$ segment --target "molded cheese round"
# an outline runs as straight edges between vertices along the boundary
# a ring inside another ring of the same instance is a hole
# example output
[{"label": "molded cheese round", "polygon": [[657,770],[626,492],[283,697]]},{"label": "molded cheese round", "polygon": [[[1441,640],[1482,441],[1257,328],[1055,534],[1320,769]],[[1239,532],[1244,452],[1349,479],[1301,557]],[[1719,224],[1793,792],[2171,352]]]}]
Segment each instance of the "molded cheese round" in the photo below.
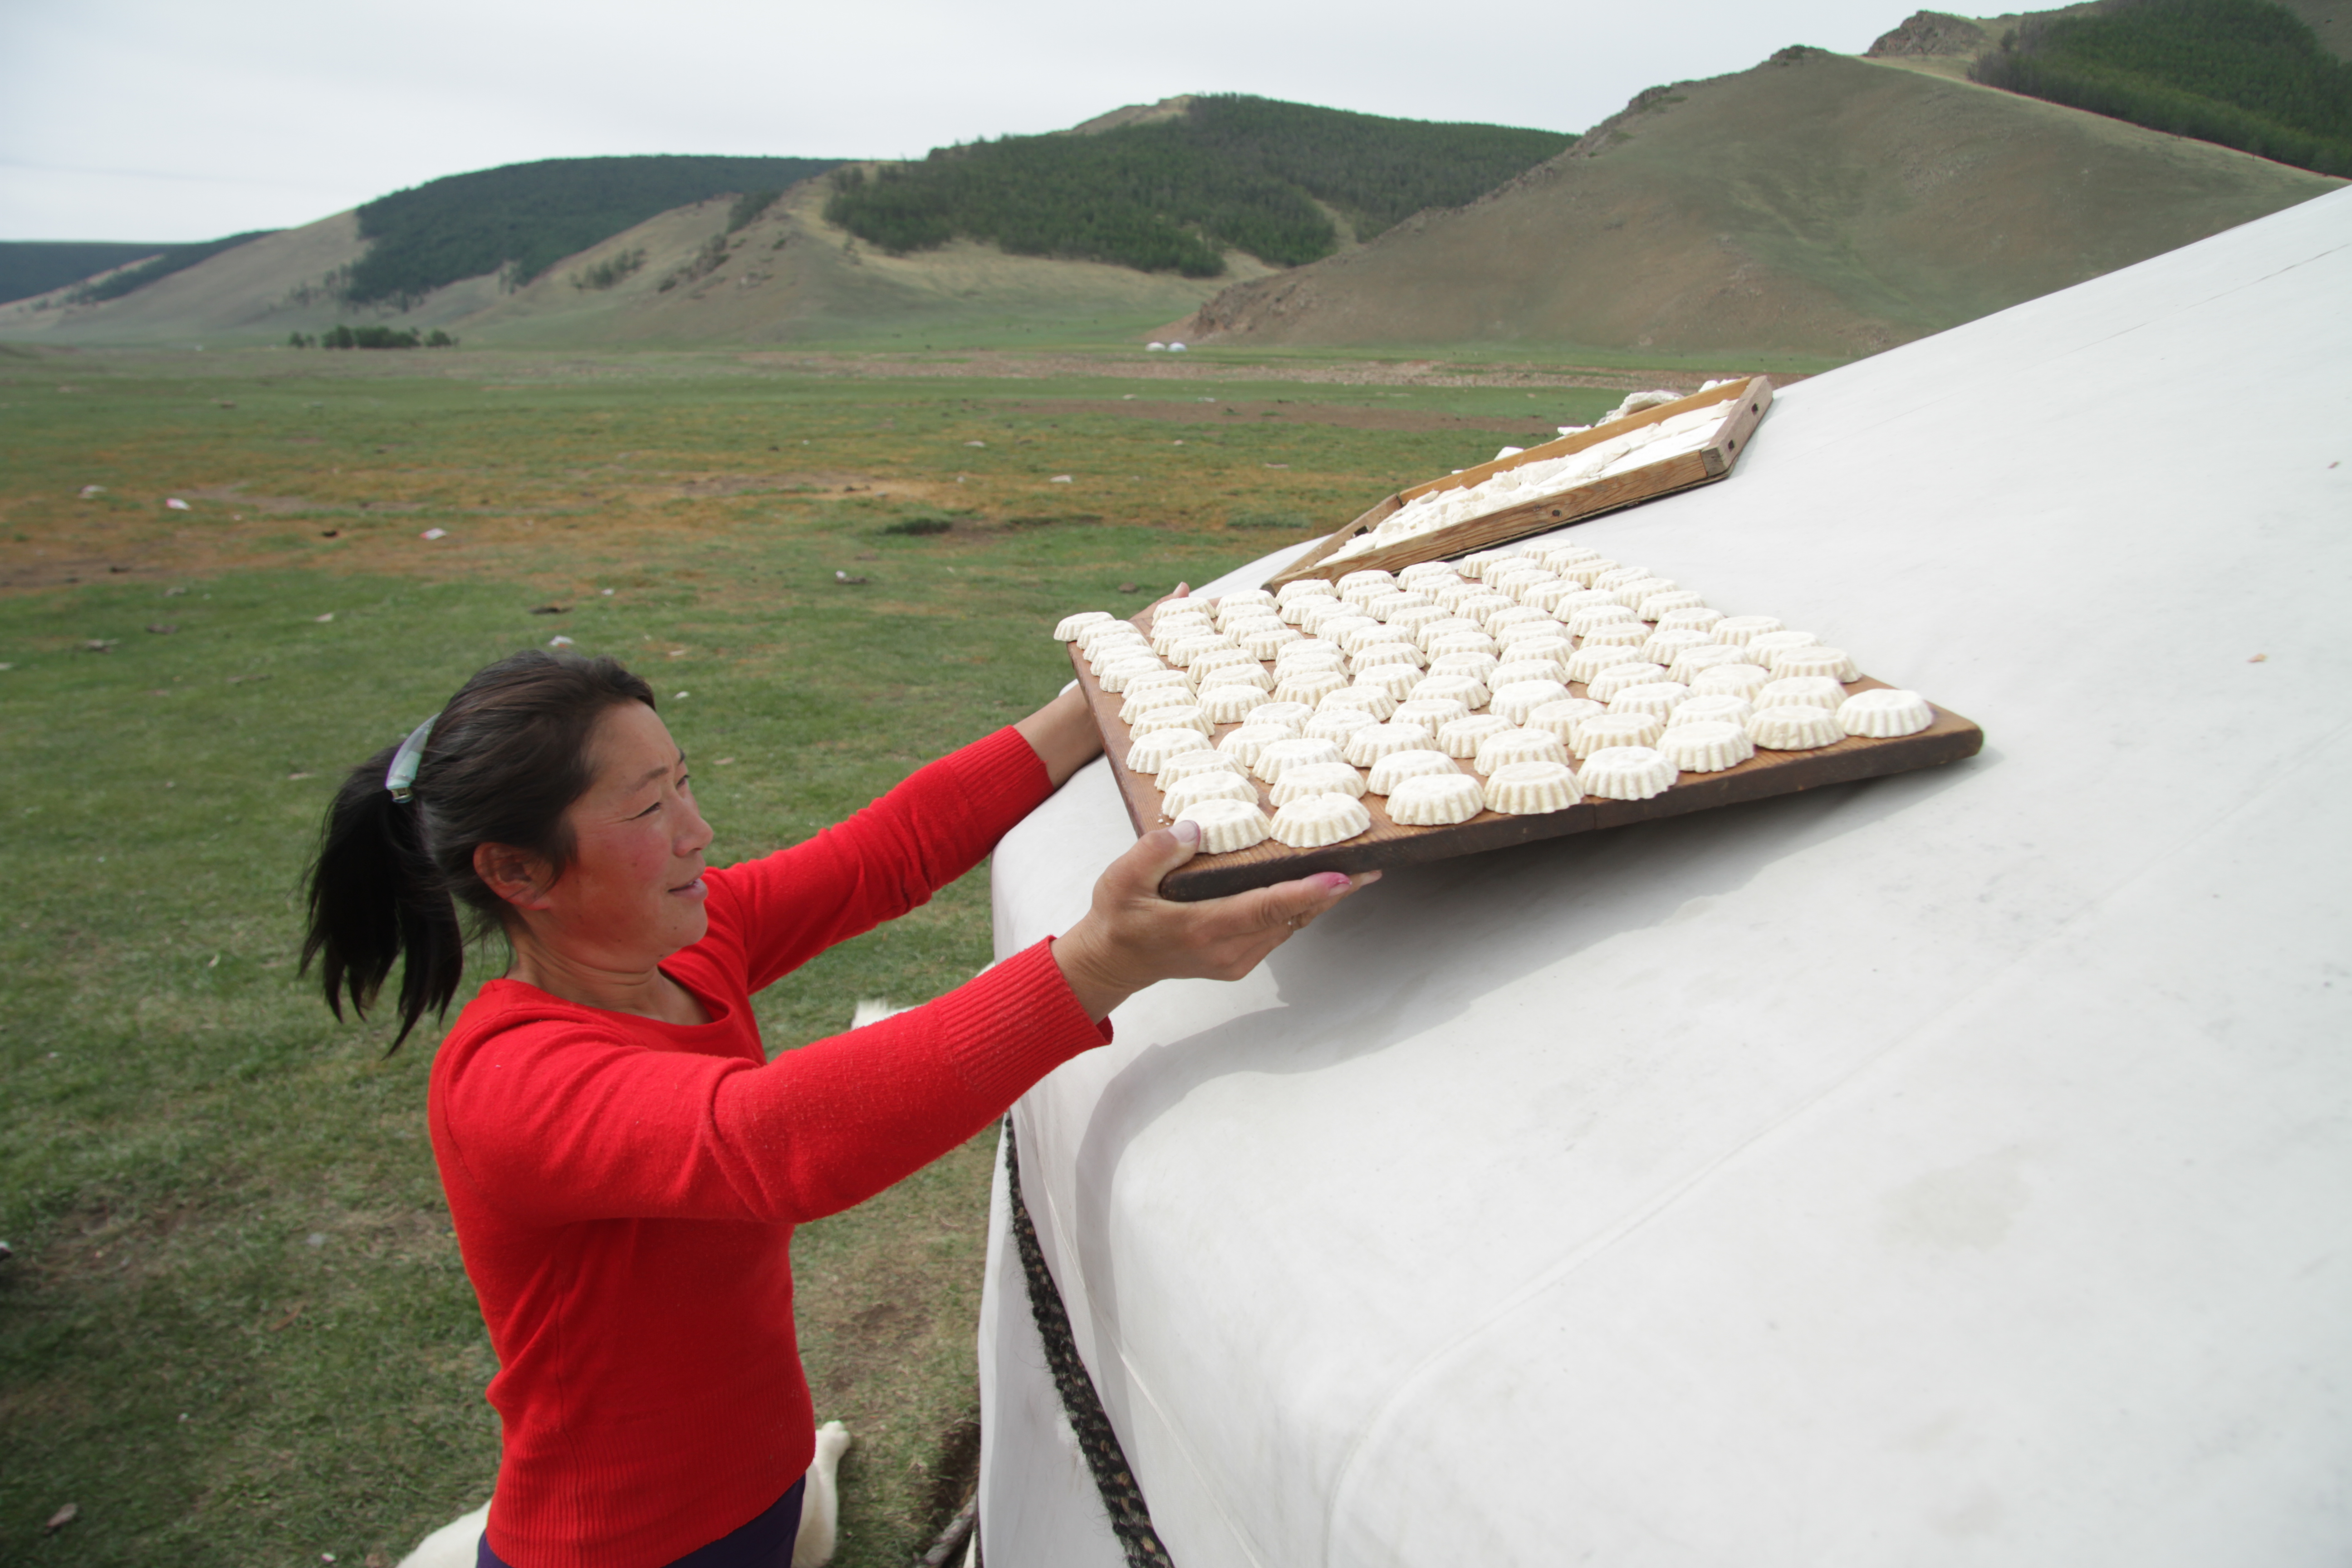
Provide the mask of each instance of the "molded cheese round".
[{"label": "molded cheese round", "polygon": [[1371,825],[1369,812],[1360,800],[1344,794],[1325,793],[1286,802],[1277,810],[1271,825],[1271,834],[1277,841],[1295,848],[1315,848],[1344,841],[1366,832]]},{"label": "molded cheese round", "polygon": [[1445,723],[1438,732],[1438,747],[1453,758],[1475,758],[1480,744],[1489,737],[1516,728],[1507,720],[1494,714],[1474,713]]},{"label": "molded cheese round", "polygon": [[1609,698],[1608,706],[1611,712],[1645,712],[1665,720],[1690,694],[1689,687],[1669,679],[1638,684],[1622,688]]},{"label": "molded cheese round", "polygon": [[1881,688],[1851,694],[1836,710],[1837,719],[1847,735],[1872,738],[1892,738],[1919,732],[1934,723],[1934,709],[1917,692],[1890,688]]},{"label": "molded cheese round", "polygon": [[1477,773],[1490,775],[1505,764],[1536,761],[1566,762],[1568,753],[1559,737],[1549,730],[1517,727],[1494,733],[1481,741],[1473,765]]},{"label": "molded cheese round", "polygon": [[1391,821],[1401,826],[1449,826],[1470,820],[1485,808],[1484,793],[1478,782],[1458,772],[1449,763],[1446,772],[1420,773],[1400,780],[1387,796],[1387,810]]},{"label": "molded cheese round", "polygon": [[1766,683],[1752,700],[1759,710],[1791,705],[1806,705],[1834,711],[1848,699],[1843,685],[1832,678],[1825,676],[1795,676],[1778,679]]},{"label": "molded cheese round", "polygon": [[1127,767],[1133,773],[1156,774],[1169,758],[1180,752],[1212,749],[1207,735],[1192,729],[1162,729],[1134,737],[1127,757]]},{"label": "molded cheese round", "polygon": [[1636,660],[1610,664],[1586,683],[1587,695],[1593,700],[1608,702],[1619,692],[1632,686],[1664,681],[1665,669],[1656,663]]},{"label": "molded cheese round", "polygon": [[1182,816],[1185,808],[1202,800],[1222,798],[1246,802],[1255,807],[1259,800],[1256,786],[1242,776],[1234,773],[1212,772],[1195,773],[1175,783],[1163,791],[1161,815],[1172,819]]},{"label": "molded cheese round", "polygon": [[1192,803],[1181,813],[1181,819],[1194,821],[1201,829],[1201,851],[1206,854],[1229,853],[1253,847],[1268,837],[1272,826],[1255,802],[1209,797]]},{"label": "molded cheese round", "polygon": [[1280,806],[1305,796],[1318,794],[1341,794],[1359,798],[1367,791],[1363,773],[1344,762],[1299,763],[1286,768],[1282,776],[1271,785],[1268,793],[1275,805]]},{"label": "molded cheese round", "polygon": [[1680,772],[1705,773],[1723,771],[1748,759],[1756,750],[1741,724],[1718,721],[1706,721],[1670,725],[1654,745]]},{"label": "molded cheese round", "polygon": [[1311,763],[1335,763],[1343,760],[1338,745],[1328,739],[1302,737],[1268,743],[1262,748],[1253,766],[1256,776],[1269,784],[1277,782],[1285,766]]},{"label": "molded cheese round", "polygon": [[1648,744],[1603,748],[1589,754],[1576,778],[1586,795],[1603,799],[1641,800],[1659,795],[1675,784],[1678,769],[1668,758]]},{"label": "molded cheese round", "polygon": [[1760,749],[1781,751],[1807,750],[1832,744],[1846,737],[1836,714],[1828,709],[1802,704],[1760,708],[1747,722],[1746,729],[1750,740]]},{"label": "molded cheese round", "polygon": [[1569,748],[1580,757],[1615,747],[1652,747],[1662,735],[1664,728],[1664,721],[1650,713],[1602,713],[1573,723]]},{"label": "molded cheese round", "polygon": [[1458,776],[1459,771],[1454,761],[1442,752],[1425,747],[1395,751],[1382,756],[1370,765],[1369,786],[1370,793],[1384,795],[1391,795],[1401,782],[1408,778],[1436,773]]},{"label": "molded cheese round", "polygon": [[1341,739],[1342,755],[1348,763],[1369,767],[1391,753],[1429,748],[1433,739],[1431,731],[1420,724],[1409,722],[1386,722],[1356,728]]},{"label": "molded cheese round", "polygon": [[1485,786],[1485,801],[1489,809],[1510,815],[1535,815],[1565,809],[1579,803],[1582,796],[1573,773],[1563,760],[1528,760],[1505,763],[1489,774]]}]

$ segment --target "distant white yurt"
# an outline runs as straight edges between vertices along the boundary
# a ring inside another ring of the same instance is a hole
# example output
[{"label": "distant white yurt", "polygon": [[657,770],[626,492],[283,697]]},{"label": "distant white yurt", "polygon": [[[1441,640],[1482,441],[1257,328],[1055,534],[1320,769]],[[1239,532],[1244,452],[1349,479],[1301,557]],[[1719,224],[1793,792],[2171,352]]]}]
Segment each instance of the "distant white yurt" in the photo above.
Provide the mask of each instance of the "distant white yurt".
[{"label": "distant white yurt", "polygon": [[[1019,1179],[1040,1257],[1156,1536],[1178,1568],[1428,1565],[2318,1565],[2352,1562],[2352,193],[2341,193],[1784,390],[1731,479],[1578,527],[1573,537],[1698,589],[1720,608],[1775,614],[1982,725],[1988,745],[1966,763],[1391,873],[1235,984],[1163,984],[1118,1011],[1116,1043],[1059,1069],[1015,1109]],[[997,1567],[1112,1568],[1125,1559],[1040,1340],[1001,1169],[982,1332],[982,1551]],[[1099,763],[1009,837],[993,863],[999,951],[1067,927],[1132,830]],[[1260,582],[1276,557],[1206,589]]]}]

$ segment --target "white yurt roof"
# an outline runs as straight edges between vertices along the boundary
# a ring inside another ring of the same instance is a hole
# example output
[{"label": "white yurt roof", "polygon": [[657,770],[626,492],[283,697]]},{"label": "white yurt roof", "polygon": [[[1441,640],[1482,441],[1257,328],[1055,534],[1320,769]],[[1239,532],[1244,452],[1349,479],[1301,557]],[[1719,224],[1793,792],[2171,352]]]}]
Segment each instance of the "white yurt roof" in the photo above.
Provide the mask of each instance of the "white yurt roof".
[{"label": "white yurt roof", "polygon": [[[1956,765],[1389,873],[1238,984],[1164,984],[1118,1011],[1116,1044],[1065,1066],[1015,1109],[1024,1192],[1087,1364],[1178,1568],[1418,1564],[2342,1564],[2352,1549],[2352,192],[2344,192],[1784,390],[1732,479],[1577,527],[1575,539],[1697,588],[1727,611],[1776,615],[1983,726],[1985,752]],[[983,1548],[991,1563],[1084,1568],[1121,1561],[1049,1384],[1003,1226],[1003,1177],[983,1330]],[[1009,837],[993,862],[999,952],[1067,927],[1133,831],[1099,763]],[[1203,591],[1259,582],[1265,561]]]}]

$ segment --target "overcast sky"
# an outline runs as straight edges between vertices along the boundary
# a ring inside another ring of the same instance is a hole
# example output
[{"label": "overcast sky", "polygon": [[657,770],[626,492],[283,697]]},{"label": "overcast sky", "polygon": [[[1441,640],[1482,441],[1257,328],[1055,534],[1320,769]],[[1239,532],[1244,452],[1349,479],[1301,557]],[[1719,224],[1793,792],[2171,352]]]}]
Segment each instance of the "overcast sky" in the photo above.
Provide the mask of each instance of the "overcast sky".
[{"label": "overcast sky", "polygon": [[1157,7],[1044,0],[890,0],[793,5],[742,0],[672,0],[667,5],[502,0],[0,0],[0,237],[184,241],[304,223],[443,174],[546,157],[664,153],[877,157],[919,155],[938,143],[1066,127],[1113,107],[1191,91],[1236,91],[1401,117],[1584,130],[1648,85],[1744,69],[1790,42],[1857,53],[1909,13],[1912,0],[1688,0],[1674,5],[1400,4],[1393,0],[1209,0]]}]

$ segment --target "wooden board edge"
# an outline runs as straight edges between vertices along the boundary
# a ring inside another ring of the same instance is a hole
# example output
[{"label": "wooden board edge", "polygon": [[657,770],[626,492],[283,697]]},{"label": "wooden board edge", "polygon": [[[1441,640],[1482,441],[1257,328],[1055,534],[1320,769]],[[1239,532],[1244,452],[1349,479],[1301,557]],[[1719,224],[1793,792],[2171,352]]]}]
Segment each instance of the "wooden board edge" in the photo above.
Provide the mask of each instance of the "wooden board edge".
[{"label": "wooden board edge", "polygon": [[[1214,859],[1181,868],[1162,880],[1160,893],[1173,901],[1192,901],[1223,896],[1330,869],[1350,874],[1491,851],[1584,831],[1612,828],[1828,786],[1944,765],[1975,755],[1983,748],[1983,731],[1972,721],[1937,704],[1937,722],[1917,734],[1790,754],[1781,766],[1693,777],[1647,802],[1587,801],[1562,812],[1520,817],[1496,817],[1453,827],[1414,830],[1406,837],[1343,844],[1317,851],[1286,852],[1277,861]],[[1159,793],[1144,776],[1129,771],[1122,758],[1108,758],[1124,807],[1139,837],[1160,826]],[[1102,690],[1076,643],[1065,647],[1108,751],[1126,731],[1118,718],[1124,698]],[[1140,629],[1150,630],[1150,609],[1133,618]],[[1884,684],[1865,676],[1862,689]]]},{"label": "wooden board edge", "polygon": [[1278,865],[1264,861],[1187,866],[1169,874],[1160,884],[1161,896],[1175,901],[1199,901],[1333,869],[1349,875],[1482,853],[1589,831],[1604,830],[1949,764],[1978,754],[1984,742],[1980,727],[1939,707],[1937,724],[1916,735],[1877,742],[1866,747],[1806,755],[1801,765],[1744,774],[1705,775],[1644,801],[1587,800],[1562,812],[1484,821],[1369,844],[1343,844],[1284,858]]},{"label": "wooden board edge", "polygon": [[1301,578],[1330,576],[1322,567],[1347,542],[1421,493],[1478,479],[1517,466],[1565,455],[1595,443],[1583,437],[1608,438],[1716,401],[1736,403],[1706,447],[1633,469],[1611,479],[1595,479],[1564,494],[1483,516],[1422,537],[1349,559],[1346,570],[1396,570],[1423,562],[1447,559],[1580,522],[1727,477],[1772,401],[1770,377],[1760,375],[1733,383],[1496,461],[1398,492],[1364,513],[1314,551],[1261,584],[1270,592]]}]

